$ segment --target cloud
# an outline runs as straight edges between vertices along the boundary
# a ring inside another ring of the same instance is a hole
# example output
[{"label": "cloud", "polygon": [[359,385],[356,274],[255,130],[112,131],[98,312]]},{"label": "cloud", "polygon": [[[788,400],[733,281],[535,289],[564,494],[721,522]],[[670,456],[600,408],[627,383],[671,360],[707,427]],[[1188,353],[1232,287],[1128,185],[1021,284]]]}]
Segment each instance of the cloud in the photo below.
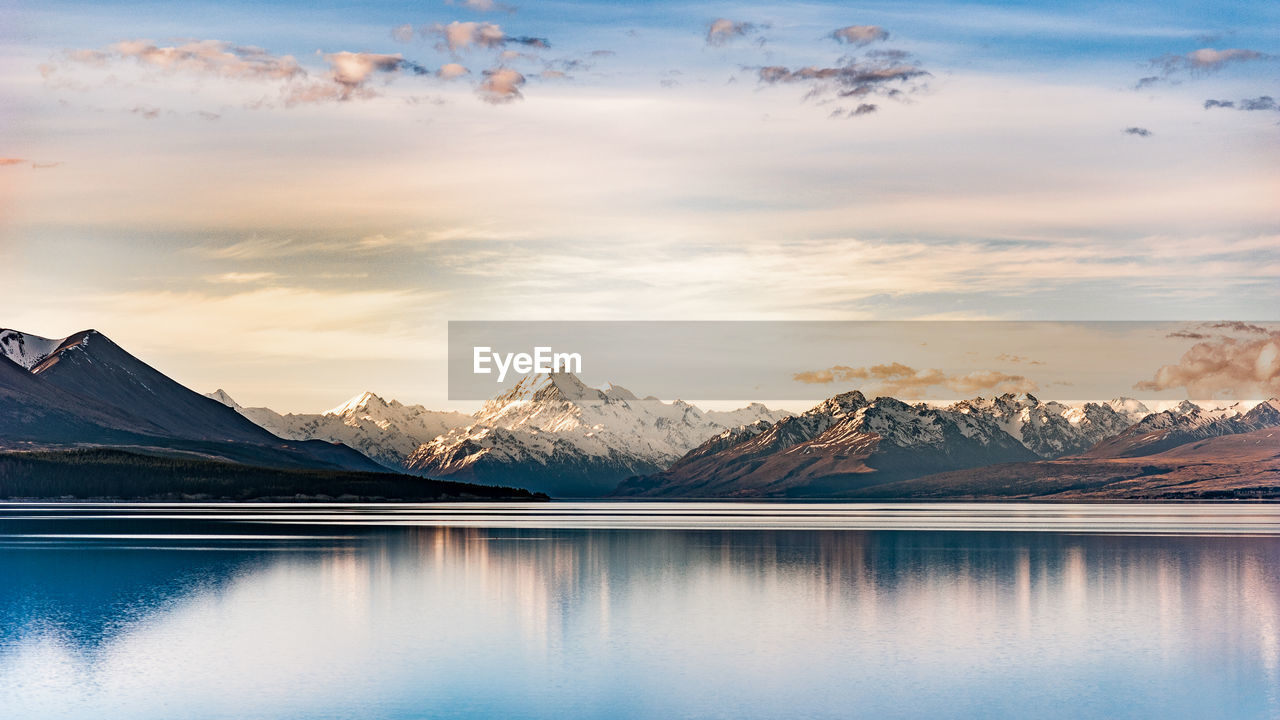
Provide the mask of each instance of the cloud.
[{"label": "cloud", "polygon": [[512,68],[495,68],[484,71],[484,78],[477,89],[482,100],[492,104],[504,104],[523,98],[519,88],[527,82],[525,76]]},{"label": "cloud", "polygon": [[1137,383],[1134,388],[1140,391],[1161,391],[1176,388],[1185,388],[1189,397],[1210,398],[1228,398],[1269,397],[1280,395],[1280,332],[1268,332],[1265,337],[1253,339],[1223,337],[1216,340],[1195,343],[1181,358],[1177,364],[1162,366],[1151,380]]},{"label": "cloud", "polygon": [[195,111],[193,114],[202,119],[210,121],[215,121],[221,118],[221,114],[208,111]]},{"label": "cloud", "polygon": [[330,69],[326,80],[293,87],[285,94],[286,105],[332,101],[343,102],[358,98],[374,97],[378,94],[366,86],[368,82],[376,74],[393,74],[404,70],[419,75],[430,74],[429,70],[419,64],[406,60],[399,54],[385,54],[343,51],[322,55]]},{"label": "cloud", "polygon": [[1209,338],[1210,336],[1202,333],[1191,331],[1177,331],[1166,335],[1167,338],[1192,339],[1200,340]]},{"label": "cloud", "polygon": [[743,37],[757,31],[759,26],[749,22],[738,22],[723,18],[718,18],[709,23],[706,35],[706,44],[712,46],[722,46],[739,37]]},{"label": "cloud", "polygon": [[889,38],[889,32],[882,27],[871,25],[853,25],[835,29],[829,36],[840,42],[861,47],[875,42],[884,41]]},{"label": "cloud", "polygon": [[1032,392],[1039,388],[1035,383],[1022,375],[1013,375],[991,370],[974,371],[964,374],[949,374],[937,369],[918,370],[904,364],[895,362],[867,367],[854,367],[838,365],[828,368],[797,373],[792,376],[795,381],[810,384],[848,383],[856,381],[868,381],[879,393],[910,398],[920,397],[932,389],[944,389],[963,394],[979,392]]},{"label": "cloud", "polygon": [[458,63],[446,63],[439,68],[436,73],[437,77],[446,80],[455,79],[470,73],[469,69]]},{"label": "cloud", "polygon": [[[839,98],[859,98],[874,94],[895,97],[903,93],[904,88],[909,92],[919,88],[918,80],[931,74],[909,60],[909,55],[900,51],[871,51],[862,58],[845,57],[840,64],[827,67],[811,66],[793,69],[783,66],[767,66],[756,69],[761,84],[807,84],[810,88],[805,98],[816,98],[830,95]],[[856,115],[874,112],[875,105],[863,104],[850,113]]]},{"label": "cloud", "polygon": [[1149,137],[1153,135],[1153,132],[1146,128],[1142,127],[1129,127],[1121,131],[1125,134],[1142,137]]},{"label": "cloud", "polygon": [[551,47],[549,41],[543,38],[524,36],[508,36],[499,25],[487,22],[464,22],[454,21],[447,25],[435,24],[424,29],[424,34],[437,36],[441,40],[436,44],[437,49],[450,51],[454,53],[474,47],[489,49],[499,48],[509,44],[516,44],[543,49]]},{"label": "cloud", "polygon": [[110,45],[106,51],[88,50],[69,51],[65,56],[72,61],[101,65],[111,58],[131,59],[144,66],[167,71],[179,71],[233,78],[257,78],[286,79],[305,75],[305,72],[291,55],[276,56],[258,47],[237,45],[217,40],[193,40],[180,45],[162,47],[148,40],[127,40]]},{"label": "cloud", "polygon": [[30,166],[34,169],[49,169],[58,167],[62,165],[63,161],[57,161],[53,162],[33,162]]},{"label": "cloud", "polygon": [[161,109],[150,106],[134,106],[129,112],[149,120],[158,118],[162,111]]},{"label": "cloud", "polygon": [[[321,55],[328,66],[328,74],[322,79],[314,79],[290,55],[275,55],[261,48],[233,44],[218,40],[193,40],[177,45],[163,47],[147,40],[129,40],[112,44],[105,50],[76,50],[63,53],[68,60],[99,65],[112,60],[131,60],[145,67],[168,72],[178,72],[234,79],[282,81],[281,93],[287,105],[371,97],[377,94],[365,86],[375,74],[391,74],[402,71],[423,75],[431,71],[399,55],[345,51]],[[130,111],[147,118],[158,117],[159,109],[139,105]]]},{"label": "cloud", "polygon": [[228,272],[220,274],[205,277],[208,282],[222,284],[244,284],[276,279],[281,277],[278,273],[272,272]]},{"label": "cloud", "polygon": [[497,12],[514,13],[518,8],[493,0],[446,0],[446,4],[460,6],[478,12]]},{"label": "cloud", "polygon": [[1001,353],[994,358],[999,361],[1014,363],[1024,363],[1032,365],[1043,365],[1044,362],[1037,360],[1033,360],[1023,356],[1014,355],[1006,353]]},{"label": "cloud", "polygon": [[1226,330],[1234,332],[1258,334],[1265,334],[1269,332],[1266,329],[1260,326],[1240,321],[1219,321],[1221,322],[1210,323],[1203,326],[1213,329]]},{"label": "cloud", "polygon": [[1234,102],[1229,100],[1224,100],[1206,99],[1203,104],[1203,109],[1220,108],[1234,108]]},{"label": "cloud", "polygon": [[1229,64],[1270,59],[1269,55],[1253,50],[1237,48],[1233,49],[1217,50],[1210,48],[1203,48],[1183,55],[1170,54],[1151,60],[1151,66],[1160,70],[1166,75],[1182,72],[1199,73],[1215,72]]},{"label": "cloud", "polygon": [[12,166],[16,165],[25,164],[26,160],[21,158],[0,158],[0,167],[5,166]]},{"label": "cloud", "polygon": [[405,23],[392,29],[390,32],[391,37],[397,42],[406,43],[412,42],[415,34],[413,26],[409,23]]},{"label": "cloud", "polygon": [[1243,111],[1256,111],[1277,110],[1277,104],[1273,97],[1267,96],[1261,96],[1257,98],[1240,100],[1239,109]]}]

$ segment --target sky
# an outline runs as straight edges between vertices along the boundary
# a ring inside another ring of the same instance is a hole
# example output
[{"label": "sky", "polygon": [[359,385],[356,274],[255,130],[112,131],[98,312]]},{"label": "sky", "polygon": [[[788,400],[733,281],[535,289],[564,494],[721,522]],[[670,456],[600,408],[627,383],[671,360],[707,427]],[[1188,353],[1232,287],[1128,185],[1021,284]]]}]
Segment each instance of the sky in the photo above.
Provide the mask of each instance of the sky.
[{"label": "sky", "polygon": [[[742,3],[493,1],[81,3],[0,0],[0,325],[54,338],[92,326],[186,385],[285,411],[319,411],[365,390],[432,407],[450,407],[444,374],[448,320],[1275,320],[1280,290],[1280,8],[1273,2]],[[1180,358],[1152,357],[1150,373]]]}]

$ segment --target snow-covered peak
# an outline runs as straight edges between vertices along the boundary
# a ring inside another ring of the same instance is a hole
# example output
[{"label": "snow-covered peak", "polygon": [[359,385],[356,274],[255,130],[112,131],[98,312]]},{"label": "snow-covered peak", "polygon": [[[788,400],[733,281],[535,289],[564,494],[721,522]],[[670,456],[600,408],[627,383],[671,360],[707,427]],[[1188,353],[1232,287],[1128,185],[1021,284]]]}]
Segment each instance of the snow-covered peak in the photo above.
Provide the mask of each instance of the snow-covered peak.
[{"label": "snow-covered peak", "polygon": [[9,359],[28,370],[32,369],[62,344],[66,339],[49,339],[10,329],[0,329],[0,353]]},{"label": "snow-covered peak", "polygon": [[578,378],[575,374],[566,372],[548,373],[539,391],[549,392],[552,388],[565,400],[574,401],[599,398],[602,394],[599,390],[589,387]]},{"label": "snow-covered peak", "polygon": [[240,409],[242,406],[237,402],[224,390],[220,388],[211,393],[206,393],[205,397],[215,400],[225,405],[234,409]]},{"label": "snow-covered peak", "polygon": [[1201,407],[1197,405],[1189,400],[1184,400],[1169,411],[1176,415],[1185,415],[1195,413],[1201,411]]},{"label": "snow-covered peak", "polygon": [[1117,412],[1123,415],[1132,421],[1136,422],[1151,413],[1150,409],[1143,403],[1135,399],[1122,396],[1111,400],[1107,405]]},{"label": "snow-covered peak", "polygon": [[324,412],[325,415],[337,415],[341,416],[359,412],[367,411],[371,408],[381,408],[389,406],[382,398],[371,392],[364,392],[354,397],[342,404]]}]

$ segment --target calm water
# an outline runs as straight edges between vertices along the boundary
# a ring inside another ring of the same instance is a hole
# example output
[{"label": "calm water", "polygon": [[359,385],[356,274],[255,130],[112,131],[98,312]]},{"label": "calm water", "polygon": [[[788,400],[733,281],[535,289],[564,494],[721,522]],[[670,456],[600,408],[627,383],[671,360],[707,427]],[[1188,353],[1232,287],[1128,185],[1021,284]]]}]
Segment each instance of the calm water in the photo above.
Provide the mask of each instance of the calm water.
[{"label": "calm water", "polygon": [[813,505],[565,504],[518,506],[92,506],[0,504],[0,718],[129,718],[724,717],[801,717],[1280,718],[1280,506]]}]

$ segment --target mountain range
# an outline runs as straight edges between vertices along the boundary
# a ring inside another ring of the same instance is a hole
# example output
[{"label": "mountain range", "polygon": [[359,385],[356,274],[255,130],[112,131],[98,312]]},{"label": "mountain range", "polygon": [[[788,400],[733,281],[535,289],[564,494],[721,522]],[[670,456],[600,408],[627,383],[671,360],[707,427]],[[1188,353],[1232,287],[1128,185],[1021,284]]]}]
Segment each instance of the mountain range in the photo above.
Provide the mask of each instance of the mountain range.
[{"label": "mountain range", "polygon": [[[519,486],[561,497],[709,498],[776,497],[1188,497],[1280,495],[1280,400],[1208,410],[1189,402],[1158,413],[1129,398],[1077,406],[1042,401],[1028,394],[969,399],[940,407],[847,391],[795,416],[755,403],[731,412],[703,411],[687,402],[640,397],[617,385],[598,390],[565,373],[525,377],[473,415],[435,411],[364,393],[322,414],[281,414],[267,408],[242,406],[222,390],[203,396],[180,385],[92,329],[57,340],[0,329],[0,451],[42,452],[107,448],[146,455],[288,470],[401,473],[489,486]],[[200,466],[212,488],[221,472]],[[394,479],[378,487],[403,487]]]},{"label": "mountain range", "polygon": [[487,402],[468,426],[453,429],[414,450],[403,466],[409,471],[428,476],[488,484],[503,482],[563,497],[587,497],[605,495],[627,476],[662,470],[706,438],[743,424],[778,421],[789,415],[757,403],[730,412],[704,411],[679,399],[669,404],[653,397],[640,398],[628,390],[615,385],[604,391],[587,386],[571,373],[525,377],[509,390]]},{"label": "mountain range", "polygon": [[[904,497],[997,496],[987,478],[1053,477],[1070,464],[1075,485],[1098,486],[1127,478],[1115,465],[1098,460],[1136,457],[1167,451],[1201,439],[1246,434],[1280,425],[1280,401],[1271,400],[1246,411],[1241,406],[1209,411],[1188,402],[1163,413],[1151,413],[1139,403],[1127,398],[1075,407],[1040,400],[1027,394],[963,401],[944,408],[907,404],[892,398],[868,399],[856,391],[833,397],[800,415],[771,424],[759,423],[725,432],[696,447],[664,471],[627,479],[615,492],[616,496],[657,498],[718,497]],[[1257,436],[1258,463],[1269,463],[1280,457],[1280,434]],[[1064,481],[1052,486],[1056,493],[1074,489]],[[1184,453],[1183,466],[1166,457],[1175,470],[1191,463]],[[1211,454],[1218,445],[1209,445],[1201,452]]]},{"label": "mountain range", "polygon": [[330,410],[316,414],[297,413],[282,414],[265,407],[245,407],[236,402],[226,391],[220,389],[206,396],[231,408],[263,428],[283,438],[294,440],[320,440],[341,443],[357,450],[387,469],[403,472],[405,460],[420,446],[453,429],[473,422],[472,416],[460,412],[432,411],[420,405],[405,405],[395,400],[387,401],[371,392],[365,392]]}]

